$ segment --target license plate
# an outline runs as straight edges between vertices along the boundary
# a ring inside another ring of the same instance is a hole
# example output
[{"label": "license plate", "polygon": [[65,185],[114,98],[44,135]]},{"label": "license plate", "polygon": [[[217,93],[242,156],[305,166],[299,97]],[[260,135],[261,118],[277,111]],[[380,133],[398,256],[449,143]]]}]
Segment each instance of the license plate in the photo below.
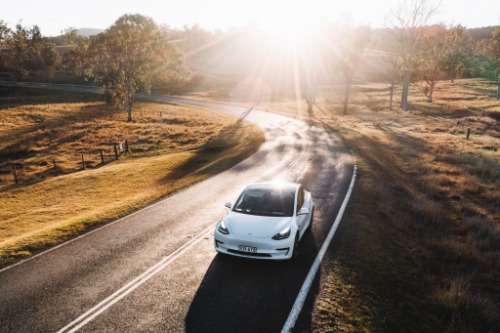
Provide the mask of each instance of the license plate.
[{"label": "license plate", "polygon": [[251,253],[255,253],[257,252],[257,248],[255,247],[248,246],[244,246],[240,245],[239,247],[239,251],[244,252]]}]

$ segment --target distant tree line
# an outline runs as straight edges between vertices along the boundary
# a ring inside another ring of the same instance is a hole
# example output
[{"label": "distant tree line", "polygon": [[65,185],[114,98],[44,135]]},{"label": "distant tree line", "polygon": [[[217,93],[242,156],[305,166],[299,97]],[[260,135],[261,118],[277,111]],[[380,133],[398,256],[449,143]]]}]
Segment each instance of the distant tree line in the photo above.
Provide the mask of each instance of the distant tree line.
[{"label": "distant tree line", "polygon": [[[11,30],[4,21],[0,21],[0,76],[18,80],[63,80],[67,82],[100,84],[107,89],[109,102],[127,111],[129,121],[133,120],[132,109],[134,92],[148,92],[159,88],[168,93],[180,93],[199,88],[231,87],[250,75],[261,78],[271,86],[274,91],[299,91],[310,109],[314,106],[318,87],[333,82],[343,85],[343,111],[347,114],[352,85],[360,78],[367,79],[367,63],[374,63],[373,79],[390,84],[390,108],[393,108],[395,86],[403,87],[399,107],[408,110],[409,85],[419,86],[429,102],[433,102],[433,94],[437,83],[442,80],[455,80],[462,77],[481,77],[497,81],[497,99],[500,93],[500,26],[471,29],[460,26],[429,25],[430,19],[437,9],[427,0],[402,0],[401,5],[392,14],[393,19],[389,27],[377,29],[356,26],[346,23],[324,25],[320,38],[313,36],[299,51],[286,49],[270,51],[274,46],[261,35],[255,34],[251,28],[227,31],[206,31],[197,26],[175,29],[158,25],[150,18],[140,15],[123,15],[112,26],[102,33],[89,37],[80,36],[75,29],[68,29],[60,37],[44,37],[37,26],[28,29],[20,24]],[[267,62],[259,67],[259,62]]]},{"label": "distant tree line", "polygon": [[174,44],[169,41],[165,33],[152,19],[138,14],[134,15],[122,15],[107,31],[89,38],[78,35],[74,29],[68,29],[60,38],[68,45],[63,52],[57,52],[55,44],[47,37],[41,35],[39,27],[35,26],[29,30],[18,24],[15,30],[10,30],[4,22],[0,20],[0,70],[16,80],[34,79],[44,81],[53,79],[57,72],[69,74],[78,82],[90,82],[102,85],[108,93],[108,101],[115,106],[127,111],[128,121],[132,121],[132,107],[135,93],[141,91],[149,94],[152,87],[157,84],[187,81],[190,73],[183,63],[181,53]]}]

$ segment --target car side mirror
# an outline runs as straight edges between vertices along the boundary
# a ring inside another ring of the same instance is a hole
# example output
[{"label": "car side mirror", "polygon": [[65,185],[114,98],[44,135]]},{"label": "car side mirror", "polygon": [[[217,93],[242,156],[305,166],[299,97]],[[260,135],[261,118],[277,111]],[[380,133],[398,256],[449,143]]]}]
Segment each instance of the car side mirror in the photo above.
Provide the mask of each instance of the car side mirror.
[{"label": "car side mirror", "polygon": [[226,202],[225,204],[225,208],[226,207],[230,209],[232,208],[232,204],[230,202]]},{"label": "car side mirror", "polygon": [[310,212],[309,208],[303,207],[298,213],[297,215],[305,215],[310,214]]}]

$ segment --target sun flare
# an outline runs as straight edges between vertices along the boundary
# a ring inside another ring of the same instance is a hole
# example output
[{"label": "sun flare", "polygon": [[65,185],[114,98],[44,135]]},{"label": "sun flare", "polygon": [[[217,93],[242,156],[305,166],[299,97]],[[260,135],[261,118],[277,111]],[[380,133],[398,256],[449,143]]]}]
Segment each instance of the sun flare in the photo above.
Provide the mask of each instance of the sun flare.
[{"label": "sun flare", "polygon": [[262,7],[257,23],[260,29],[267,33],[269,38],[282,40],[284,42],[300,43],[307,39],[312,38],[314,32],[320,24],[322,15],[317,11],[316,7],[304,1],[298,1],[294,2],[286,1],[269,1],[266,5]]}]

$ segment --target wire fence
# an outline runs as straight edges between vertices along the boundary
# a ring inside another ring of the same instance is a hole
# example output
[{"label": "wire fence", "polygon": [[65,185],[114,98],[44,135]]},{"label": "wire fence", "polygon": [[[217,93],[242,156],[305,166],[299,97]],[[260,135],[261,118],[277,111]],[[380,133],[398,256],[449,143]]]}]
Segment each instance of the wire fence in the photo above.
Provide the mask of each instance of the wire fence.
[{"label": "wire fence", "polygon": [[0,169],[0,187],[8,185],[17,184],[30,183],[36,179],[52,177],[79,171],[98,168],[111,162],[117,160],[123,155],[131,152],[131,148],[128,139],[122,142],[115,144],[106,150],[99,149],[83,152],[77,155],[79,158],[73,162],[75,166],[69,169],[61,166],[62,163],[56,159],[44,163],[46,167],[41,169],[39,167],[35,174],[29,172],[29,164],[20,162],[4,164]]}]

